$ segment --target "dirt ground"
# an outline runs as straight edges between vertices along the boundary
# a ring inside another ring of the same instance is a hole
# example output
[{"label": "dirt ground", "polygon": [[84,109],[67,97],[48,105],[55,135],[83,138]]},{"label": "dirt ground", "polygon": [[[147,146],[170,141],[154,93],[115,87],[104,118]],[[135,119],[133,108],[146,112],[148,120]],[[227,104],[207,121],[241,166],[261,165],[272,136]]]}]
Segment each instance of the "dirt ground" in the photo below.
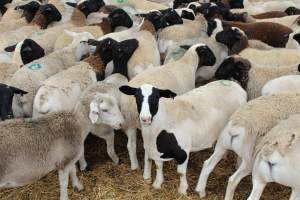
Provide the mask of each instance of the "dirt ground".
[{"label": "dirt ground", "polygon": [[[117,167],[111,161],[106,152],[106,146],[104,141],[93,136],[89,136],[86,142],[86,156],[89,167],[88,171],[78,173],[79,178],[85,187],[84,191],[78,192],[69,187],[69,198],[72,200],[98,200],[102,199],[109,200],[122,200],[126,199],[133,200],[153,200],[189,200],[200,199],[198,195],[194,191],[201,169],[203,161],[211,155],[212,150],[195,153],[191,155],[188,168],[188,181],[189,185],[188,196],[181,196],[177,194],[177,190],[179,182],[179,178],[176,172],[176,167],[175,162],[165,162],[164,167],[164,176],[165,180],[161,190],[155,190],[148,184],[144,183],[142,175],[142,170],[131,171],[129,159],[126,147],[127,140],[125,135],[121,133],[116,133],[116,149],[120,159],[120,163]],[[59,195],[59,188],[57,172],[52,172],[41,180],[33,184],[21,188],[13,189],[0,190],[0,200],[57,200]],[[228,178],[234,171],[235,159],[234,155],[230,154],[228,158],[220,163],[208,180],[207,192],[208,196],[203,200],[223,200]],[[269,184],[263,193],[262,200],[288,200],[290,189],[276,184]],[[246,199],[250,192],[251,188],[251,178],[247,176],[240,184],[235,194],[235,199],[238,200]],[[138,148],[138,156],[140,164],[143,165],[143,150],[141,137],[139,137]],[[153,165],[152,172],[152,181],[155,175],[155,165]]]}]

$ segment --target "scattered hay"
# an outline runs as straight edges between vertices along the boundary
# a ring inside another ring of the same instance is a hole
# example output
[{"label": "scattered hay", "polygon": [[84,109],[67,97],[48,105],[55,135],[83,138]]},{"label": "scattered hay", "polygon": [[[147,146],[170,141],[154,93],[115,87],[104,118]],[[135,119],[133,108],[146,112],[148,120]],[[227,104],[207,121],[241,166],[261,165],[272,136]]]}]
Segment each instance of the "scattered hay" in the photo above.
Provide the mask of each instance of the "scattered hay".
[{"label": "scattered hay", "polygon": [[[179,178],[176,172],[176,167],[175,162],[167,162],[164,166],[164,172],[165,182],[163,183],[162,190],[155,190],[149,185],[143,182],[142,171],[131,171],[126,145],[127,140],[124,134],[116,133],[116,149],[117,153],[120,157],[120,166],[115,166],[107,155],[105,142],[93,136],[89,136],[86,144],[86,158],[89,165],[88,171],[84,172],[78,172],[79,178],[85,187],[84,191],[78,192],[69,187],[69,197],[73,200],[98,200],[102,199],[109,200],[122,200],[126,199],[133,200],[150,200],[154,199],[161,200],[198,200],[199,196],[194,191],[201,169],[203,161],[211,155],[212,150],[191,154],[188,170],[188,181],[189,185],[188,196],[184,197],[177,194],[177,190],[179,182]],[[35,183],[21,188],[0,190],[0,200],[57,200],[59,193],[58,175],[54,172]],[[203,200],[223,200],[228,178],[233,172],[234,168],[235,158],[233,154],[230,154],[227,159],[222,161],[210,177],[208,182],[207,191],[208,197]],[[271,184],[265,189],[262,200],[286,200],[289,198],[290,190],[276,184]],[[251,179],[248,177],[240,183],[234,198],[240,200],[246,199],[250,192],[251,188]],[[141,164],[143,164],[143,152],[141,139],[139,136],[138,149],[138,157]],[[152,175],[153,179],[155,175],[155,169],[153,164]]]}]

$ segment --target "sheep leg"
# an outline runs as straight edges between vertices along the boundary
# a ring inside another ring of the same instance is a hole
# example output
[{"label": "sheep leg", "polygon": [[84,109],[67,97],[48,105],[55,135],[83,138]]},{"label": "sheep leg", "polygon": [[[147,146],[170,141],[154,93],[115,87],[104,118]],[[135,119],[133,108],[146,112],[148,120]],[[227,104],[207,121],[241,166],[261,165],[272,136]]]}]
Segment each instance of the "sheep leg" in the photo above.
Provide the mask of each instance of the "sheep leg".
[{"label": "sheep leg", "polygon": [[232,200],[234,195],[234,192],[237,186],[242,179],[246,176],[250,174],[251,170],[249,166],[252,166],[243,158],[242,162],[240,166],[236,172],[230,177],[228,183],[225,196],[225,200]]},{"label": "sheep leg", "polygon": [[155,161],[156,167],[156,178],[153,184],[153,187],[156,189],[161,189],[161,186],[164,180],[163,173],[163,162],[161,161]]},{"label": "sheep leg", "polygon": [[105,135],[104,139],[106,140],[107,148],[107,152],[111,159],[113,160],[114,164],[118,165],[119,163],[119,158],[116,153],[115,151],[114,144],[114,133],[112,130],[112,132],[106,135]]},{"label": "sheep leg", "polygon": [[255,177],[253,177],[252,180],[253,183],[253,187],[250,195],[247,200],[259,200],[266,185],[266,182],[262,182],[262,181]]},{"label": "sheep leg", "polygon": [[131,163],[131,169],[134,170],[138,169],[139,166],[137,158],[136,149],[136,137],[137,139],[136,132],[136,128],[131,128],[126,131],[126,132],[128,139],[127,150],[128,148],[129,154],[129,155]]},{"label": "sheep leg", "polygon": [[70,169],[71,171],[70,167],[65,167],[64,169],[60,169],[58,172],[59,176],[60,192],[60,200],[68,200],[68,191],[67,191],[69,179]]},{"label": "sheep leg", "polygon": [[77,175],[76,174],[76,166],[75,164],[71,167],[70,176],[73,188],[77,189],[79,191],[83,190],[84,188],[83,186],[78,179]]},{"label": "sheep leg", "polygon": [[145,181],[145,182],[150,183],[151,181],[151,171],[152,161],[149,157],[146,151],[145,150],[144,161],[144,170],[143,177]]},{"label": "sheep leg", "polygon": [[300,190],[298,189],[293,188],[292,191],[291,195],[289,200],[300,200]]},{"label": "sheep leg", "polygon": [[180,184],[178,190],[179,194],[187,195],[185,194],[187,194],[188,184],[186,175],[188,160],[189,156],[188,156],[184,163],[180,165],[178,165],[177,169],[177,173],[179,173],[180,177]]},{"label": "sheep leg", "polygon": [[87,166],[87,162],[86,162],[84,154],[84,150],[83,149],[82,155],[80,157],[79,162],[80,170],[82,171],[86,170]]},{"label": "sheep leg", "polygon": [[204,162],[200,175],[195,191],[199,193],[200,197],[202,198],[206,196],[206,192],[205,190],[207,183],[208,178],[211,173],[218,163],[226,153],[227,152],[225,148],[221,143],[217,143],[215,148],[214,152],[210,158]]}]

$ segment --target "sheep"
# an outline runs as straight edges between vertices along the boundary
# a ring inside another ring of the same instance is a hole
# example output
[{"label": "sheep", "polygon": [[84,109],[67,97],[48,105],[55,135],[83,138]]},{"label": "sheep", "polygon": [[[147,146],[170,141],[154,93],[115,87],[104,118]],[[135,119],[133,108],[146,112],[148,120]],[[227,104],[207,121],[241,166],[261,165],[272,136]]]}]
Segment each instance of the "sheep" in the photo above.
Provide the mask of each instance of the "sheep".
[{"label": "sheep", "polygon": [[[76,32],[90,32],[95,38],[99,38],[104,39],[100,37],[109,33],[113,32],[117,27],[122,26],[129,28],[133,25],[133,22],[129,15],[123,10],[121,9],[115,9],[109,14],[107,18],[104,18],[102,22],[100,24],[93,26],[88,26],[78,27],[68,28],[69,31]],[[56,50],[61,49],[66,46],[71,42],[71,38],[67,32],[59,34],[57,34],[57,32],[61,32],[54,28],[53,33],[57,38],[55,42],[54,42],[54,49]],[[48,38],[49,37],[45,36],[41,39],[48,41]],[[47,42],[47,44],[51,45],[52,43]],[[50,32],[48,30],[46,34]]]},{"label": "sheep", "polygon": [[72,66],[77,62],[85,55],[89,52],[89,47],[87,43],[81,43],[80,41],[85,41],[92,38],[91,34],[87,33],[82,34],[74,36],[73,43],[61,50],[52,53],[44,57],[27,64],[16,72],[13,76],[8,83],[11,85],[24,90],[29,93],[21,97],[16,95],[13,100],[13,111],[15,116],[18,117],[26,116],[31,117],[32,115],[33,99],[36,93],[38,88],[44,80],[57,73]]},{"label": "sheep", "polygon": [[253,188],[248,200],[259,200],[264,188],[268,182],[274,182],[279,183],[292,188],[292,192],[290,199],[295,199],[295,200],[300,198],[298,178],[299,174],[299,161],[300,157],[298,156],[299,148],[299,129],[300,115],[298,114],[296,115],[291,115],[288,119],[280,121],[277,125],[270,130],[261,140],[256,143],[255,150],[255,158],[252,173],[252,178]]},{"label": "sheep", "polygon": [[282,76],[278,78],[276,78],[267,82],[262,89],[261,92],[263,96],[268,95],[280,93],[292,92],[296,92],[299,93],[300,91],[299,86],[300,80],[300,76],[298,75],[285,75],[287,76]]},{"label": "sheep", "polygon": [[11,119],[14,117],[12,109],[12,105],[13,97],[15,94],[19,94],[22,95],[27,94],[27,92],[11,86],[1,83],[0,84],[0,117],[2,121],[9,119]]},{"label": "sheep", "polygon": [[229,200],[233,199],[235,189],[240,181],[252,171],[254,148],[256,141],[265,135],[270,129],[276,125],[279,120],[285,119],[291,115],[296,114],[300,112],[300,107],[299,103],[300,99],[300,94],[273,94],[275,95],[262,96],[249,102],[236,111],[231,117],[228,123],[221,133],[215,147],[214,152],[210,158],[204,162],[202,170],[197,184],[196,191],[200,194],[200,198],[206,196],[205,189],[208,177],[216,165],[222,158],[226,150],[233,150],[242,160],[242,161],[237,170],[229,179],[225,196],[225,200]]},{"label": "sheep", "polygon": [[194,21],[187,22],[181,25],[175,25],[168,27],[167,27],[162,30],[161,31],[158,36],[158,40],[159,50],[161,54],[165,53],[167,50],[168,46],[169,46],[174,42],[178,42],[182,40],[196,38],[198,38],[202,36],[205,36],[206,26],[206,22],[204,17],[200,15],[196,16],[196,17]]},{"label": "sheep", "polygon": [[287,8],[292,7],[298,7],[300,6],[299,2],[286,1],[280,2],[282,1],[278,1],[260,2],[252,3],[248,0],[244,0],[243,2],[245,10],[250,14],[257,14],[269,11],[285,11]]},{"label": "sheep", "polygon": [[0,72],[1,70],[0,77],[0,83],[4,83],[8,82],[13,75],[18,69],[24,65],[42,57],[45,55],[42,47],[34,41],[29,39],[25,39],[25,40],[18,43],[17,45],[9,47],[6,48],[7,51],[14,51],[13,57],[11,61],[9,62],[1,62],[0,65]]},{"label": "sheep", "polygon": [[[81,62],[72,67],[71,67],[52,76],[43,82],[39,88],[34,99],[33,108],[33,118],[53,112],[62,111],[68,111],[72,110],[75,106],[82,92],[90,85],[98,81],[100,81],[105,77],[103,76],[105,68],[104,64],[108,62],[113,58],[105,58],[110,56],[105,55],[101,52],[96,54],[85,59]],[[105,40],[96,48],[106,48],[107,45],[109,45],[110,40]],[[123,43],[126,45],[132,41],[124,41]],[[132,40],[136,41],[135,39]]]},{"label": "sheep", "polygon": [[239,55],[244,58],[249,60],[252,63],[256,65],[271,66],[271,67],[282,66],[289,66],[299,64],[300,57],[299,50],[295,49],[273,49],[269,51],[262,50],[250,48],[247,48],[240,52]]},{"label": "sheep", "polygon": [[22,27],[13,31],[10,31],[0,34],[0,49],[4,49],[7,46],[12,45],[22,40],[23,40],[41,28],[47,28],[48,25],[53,22],[61,20],[61,15],[57,9],[52,5],[51,4],[47,4],[47,5],[40,6],[39,10],[35,16],[31,23],[31,25],[25,26]]},{"label": "sheep", "polygon": [[130,7],[136,10],[140,11],[145,12],[153,10],[163,10],[168,8],[168,7],[162,4],[152,2],[145,0],[130,0],[122,1],[108,0],[104,0],[105,4],[108,5],[112,5],[120,7]]},{"label": "sheep", "polygon": [[[113,55],[115,55],[113,60],[114,70],[117,70],[123,72],[123,74],[131,80],[137,75],[141,73],[149,68],[160,65],[160,56],[157,44],[155,37],[156,32],[153,25],[147,20],[145,20],[142,25],[139,31],[132,36],[137,40],[138,44],[137,48],[133,51],[133,55],[129,54],[130,58],[128,60],[123,58],[123,52],[127,51],[128,47],[135,44],[124,45],[113,48]],[[122,62],[119,61],[122,60]]]},{"label": "sheep", "polygon": [[[138,88],[133,88],[129,86],[124,86],[119,89],[122,91],[127,91],[126,94],[135,96],[139,113],[139,117],[142,128],[142,133],[145,151],[145,164],[144,179],[147,180],[151,179],[151,159],[155,161],[157,168],[156,179],[153,184],[154,188],[160,189],[163,181],[162,169],[164,161],[174,159],[178,162],[177,171],[180,176],[180,184],[178,192],[185,195],[188,188],[186,177],[187,166],[190,152],[200,151],[212,147],[221,131],[225,126],[230,116],[241,106],[246,103],[247,96],[245,91],[236,83],[229,81],[215,81],[186,93],[177,97],[173,100],[163,100],[159,102],[160,97],[173,98],[177,95],[173,91],[159,89],[148,84],[143,85]],[[204,128],[195,128],[202,124]],[[158,112],[155,115],[154,109]],[[144,103],[140,104],[141,100]]]},{"label": "sheep", "polygon": [[[1,131],[0,130],[1,140],[0,150],[1,158],[7,162],[1,162],[0,188],[16,187],[26,185],[39,179],[54,170],[58,170],[60,187],[60,200],[68,200],[68,195],[67,191],[69,175],[70,175],[73,187],[79,190],[83,190],[83,186],[79,181],[76,175],[76,168],[75,163],[82,157],[84,150],[84,141],[88,134],[87,129],[91,120],[93,124],[103,124],[115,127],[119,127],[122,122],[123,118],[116,105],[107,104],[103,106],[103,98],[100,96],[95,96],[92,100],[89,107],[90,117],[84,116],[85,115],[77,110],[70,112],[60,112],[47,115],[37,119],[28,119],[10,120],[0,123]],[[109,113],[99,116],[105,108]]]},{"label": "sheep", "polygon": [[14,9],[16,9],[23,12],[24,18],[23,17],[19,19],[12,20],[3,22],[0,22],[0,33],[3,33],[9,31],[15,30],[21,27],[26,25],[32,21],[40,6],[40,3],[35,1],[32,1],[28,3],[20,6],[18,6]]},{"label": "sheep", "polygon": [[295,31],[297,32],[294,32],[290,34],[289,33],[289,38],[287,44],[286,43],[286,48],[293,49],[300,49],[300,31]]},{"label": "sheep", "polygon": [[231,56],[225,59],[218,69],[215,74],[216,79],[221,79],[231,80],[233,79],[239,82],[243,88],[247,91],[248,97],[250,100],[260,96],[261,95],[261,91],[264,85],[269,81],[275,78],[285,75],[298,75],[300,68],[300,64],[289,66],[267,67],[269,66],[256,65],[243,58],[239,56],[235,55],[236,56]]},{"label": "sheep", "polygon": [[270,22],[277,23],[290,28],[294,31],[300,30],[300,15],[294,15],[292,16],[288,16],[279,18],[275,18],[263,19],[256,20],[256,22]]},{"label": "sheep", "polygon": [[[92,84],[83,92],[76,106],[76,110],[81,113],[87,117],[90,116],[90,119],[97,120],[95,113],[101,113],[101,116],[106,115],[107,110],[104,106],[111,105],[115,110],[115,112],[118,112],[120,116],[122,116],[121,112],[119,108],[121,99],[121,94],[118,88],[123,85],[128,83],[127,77],[117,73],[112,75],[108,77],[103,81]],[[113,129],[119,129],[120,125],[109,126],[104,123],[100,124],[100,123],[96,124],[92,123],[94,121],[86,121],[86,127],[88,128],[84,130],[88,133],[90,132],[98,137],[105,139],[107,146],[107,152],[110,157],[115,164],[119,164],[119,158],[115,152],[114,145],[114,133]],[[94,110],[94,107],[91,107],[91,112],[89,112],[89,107],[94,97],[97,97],[102,100],[102,105],[101,110],[97,109]],[[80,169],[83,170],[88,166],[83,155],[80,160]],[[121,124],[124,120],[122,117]]]},{"label": "sheep", "polygon": [[[185,54],[182,58],[174,62],[158,67],[151,68],[136,76],[131,80],[128,85],[132,87],[138,87],[142,85],[147,83],[163,89],[170,89],[178,94],[181,94],[190,90],[195,87],[195,74],[198,67],[205,66],[210,66],[215,64],[216,58],[211,50],[208,46],[200,43],[192,46]],[[131,169],[135,169],[138,168],[138,162],[136,156],[136,128],[140,127],[138,119],[138,115],[136,107],[135,108],[134,98],[122,95],[121,102],[121,110],[125,118],[125,122],[122,128],[126,133],[128,138],[128,142],[127,147],[129,152],[131,163]],[[184,68],[181,66],[185,66]]]},{"label": "sheep", "polygon": [[284,36],[293,32],[293,30],[292,29],[283,25],[277,23],[269,22],[244,23],[237,22],[223,21],[224,26],[230,26],[237,27],[241,29],[245,32],[248,37],[248,39],[253,39],[260,40],[265,43],[271,46],[276,47],[285,47],[286,44],[288,40],[288,38]]}]

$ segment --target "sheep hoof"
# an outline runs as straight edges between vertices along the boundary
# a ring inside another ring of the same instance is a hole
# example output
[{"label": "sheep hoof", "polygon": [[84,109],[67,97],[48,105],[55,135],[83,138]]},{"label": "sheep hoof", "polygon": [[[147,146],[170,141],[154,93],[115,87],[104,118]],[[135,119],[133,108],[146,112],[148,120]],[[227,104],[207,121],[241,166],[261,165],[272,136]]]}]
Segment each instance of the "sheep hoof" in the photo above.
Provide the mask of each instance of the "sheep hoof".
[{"label": "sheep hoof", "polygon": [[178,193],[181,195],[187,195],[187,190],[188,189],[179,187],[178,189]]},{"label": "sheep hoof", "polygon": [[86,171],[87,169],[87,163],[83,164],[80,164],[80,171]]},{"label": "sheep hoof", "polygon": [[206,197],[206,192],[204,191],[195,191],[199,193],[200,198],[202,198]]},{"label": "sheep hoof", "polygon": [[161,183],[157,181],[155,181],[152,186],[153,186],[153,188],[157,190],[161,189]]},{"label": "sheep hoof", "polygon": [[117,157],[114,159],[113,160],[114,165],[117,165],[115,166],[119,165],[119,158]]},{"label": "sheep hoof", "polygon": [[75,186],[73,187],[78,191],[82,191],[84,188],[84,186],[80,183],[79,183]]},{"label": "sheep hoof", "polygon": [[144,179],[144,182],[147,184],[151,184],[152,180],[151,182],[151,178],[146,178],[148,179]]},{"label": "sheep hoof", "polygon": [[140,170],[139,165],[132,165],[131,168],[132,171],[137,170],[139,170],[139,168]]}]

